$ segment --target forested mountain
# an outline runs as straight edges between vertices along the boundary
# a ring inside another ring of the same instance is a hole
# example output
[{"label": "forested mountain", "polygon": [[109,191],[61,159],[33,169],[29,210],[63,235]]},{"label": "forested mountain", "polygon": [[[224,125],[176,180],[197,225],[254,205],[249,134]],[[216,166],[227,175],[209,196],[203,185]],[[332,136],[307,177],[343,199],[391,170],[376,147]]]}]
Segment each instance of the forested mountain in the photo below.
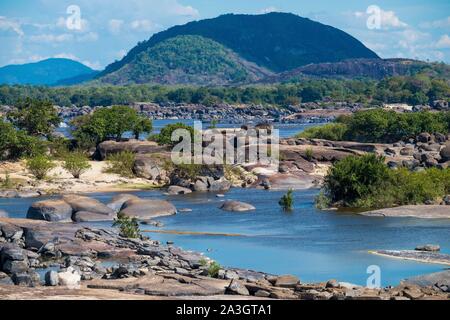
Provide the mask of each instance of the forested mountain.
[{"label": "forested mountain", "polygon": [[191,22],[181,26],[176,26],[154,35],[147,41],[141,42],[135,47],[121,60],[110,64],[99,76],[104,76],[114,72],[124,67],[129,63],[136,60],[136,57],[168,39],[183,35],[198,35],[215,41],[234,52],[244,59],[275,72],[280,72],[289,70],[313,63],[332,62],[355,58],[378,58],[377,54],[366,47],[359,41],[341,30],[289,13],[269,13],[261,15],[228,14],[214,18]]}]

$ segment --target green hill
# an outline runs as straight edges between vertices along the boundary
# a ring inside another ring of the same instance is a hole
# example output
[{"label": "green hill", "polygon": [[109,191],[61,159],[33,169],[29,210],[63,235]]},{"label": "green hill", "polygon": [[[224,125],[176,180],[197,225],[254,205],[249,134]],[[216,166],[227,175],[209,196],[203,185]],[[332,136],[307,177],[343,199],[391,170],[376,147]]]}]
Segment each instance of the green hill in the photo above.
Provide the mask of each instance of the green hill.
[{"label": "green hill", "polygon": [[136,59],[137,56],[164,41],[182,35],[198,35],[215,41],[230,49],[243,58],[247,60],[276,72],[282,72],[313,63],[333,62],[357,58],[379,58],[376,54],[363,45],[360,41],[340,30],[290,13],[269,13],[262,15],[254,15],[232,14],[223,15],[216,18],[197,21],[180,26],[176,26],[154,35],[147,41],[140,43],[135,47],[121,60],[111,64],[102,72],[101,76],[117,71]]},{"label": "green hill", "polygon": [[256,81],[272,73],[240,58],[230,50],[215,41],[198,36],[190,36],[179,36],[165,40],[135,55],[133,59],[119,69],[102,77],[98,81],[102,83],[117,84],[145,83],[176,84],[214,85],[235,84]]}]

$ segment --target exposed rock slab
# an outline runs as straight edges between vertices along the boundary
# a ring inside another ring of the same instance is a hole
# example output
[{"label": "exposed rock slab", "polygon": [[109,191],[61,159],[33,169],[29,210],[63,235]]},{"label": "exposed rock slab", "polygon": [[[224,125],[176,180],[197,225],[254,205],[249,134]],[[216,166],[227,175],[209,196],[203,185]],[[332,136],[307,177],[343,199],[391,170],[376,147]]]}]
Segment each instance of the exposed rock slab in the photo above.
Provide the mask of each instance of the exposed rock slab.
[{"label": "exposed rock slab", "polygon": [[428,263],[439,264],[450,265],[450,254],[445,254],[434,252],[427,251],[407,250],[377,250],[375,251],[369,251],[375,254],[394,258],[398,258],[402,259],[411,260]]},{"label": "exposed rock slab", "polygon": [[406,279],[402,281],[402,284],[412,284],[417,285],[421,287],[425,287],[437,285],[441,286],[444,285],[450,288],[450,270],[445,270],[443,271],[429,274],[417,276]]},{"label": "exposed rock slab", "polygon": [[408,205],[404,206],[382,209],[370,211],[359,213],[362,215],[376,217],[408,217],[432,219],[432,218],[441,219],[450,219],[450,206],[438,205]]}]

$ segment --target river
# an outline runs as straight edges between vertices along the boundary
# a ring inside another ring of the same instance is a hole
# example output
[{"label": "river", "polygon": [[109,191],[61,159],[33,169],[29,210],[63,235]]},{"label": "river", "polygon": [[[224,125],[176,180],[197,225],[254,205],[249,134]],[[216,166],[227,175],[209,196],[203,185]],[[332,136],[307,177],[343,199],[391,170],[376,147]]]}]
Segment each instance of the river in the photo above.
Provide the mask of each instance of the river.
[{"label": "river", "polygon": [[[369,274],[365,273],[370,265],[380,266],[382,285],[397,285],[400,280],[411,276],[444,270],[444,266],[386,258],[370,254],[367,250],[380,249],[413,249],[416,245],[435,243],[440,245],[443,253],[450,253],[450,221],[403,218],[376,218],[316,209],[314,205],[314,197],[319,193],[317,189],[294,191],[295,207],[291,213],[282,212],[277,203],[284,192],[234,188],[227,193],[223,199],[211,193],[196,193],[187,195],[167,196],[161,191],[142,191],[133,193],[144,198],[160,198],[170,200],[178,209],[189,208],[192,212],[181,212],[176,215],[157,219],[165,224],[163,228],[141,225],[142,230],[170,230],[230,234],[240,234],[236,236],[212,235],[184,235],[153,233],[147,233],[151,238],[165,242],[173,241],[176,246],[201,252],[218,261],[221,265],[245,268],[277,274],[295,274],[304,282],[324,281],[332,278],[365,286]],[[27,209],[37,199],[0,199],[0,208],[9,212],[11,217],[18,218],[25,217]],[[253,204],[257,211],[242,213],[225,212],[217,208],[224,199],[240,200]],[[115,193],[91,194],[95,198],[106,203],[113,197]],[[95,226],[110,226],[112,223],[96,223]]]}]

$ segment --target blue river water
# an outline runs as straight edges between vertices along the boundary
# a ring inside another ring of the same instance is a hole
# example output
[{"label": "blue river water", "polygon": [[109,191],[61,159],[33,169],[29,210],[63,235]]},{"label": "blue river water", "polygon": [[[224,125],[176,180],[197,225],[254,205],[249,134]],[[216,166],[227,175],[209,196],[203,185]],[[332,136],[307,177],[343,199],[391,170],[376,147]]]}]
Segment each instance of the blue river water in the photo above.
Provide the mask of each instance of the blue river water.
[{"label": "blue river water", "polygon": [[[294,210],[288,214],[278,207],[278,201],[284,192],[237,188],[230,190],[222,199],[211,193],[197,193],[188,195],[168,196],[162,191],[142,191],[133,193],[144,198],[156,198],[170,200],[178,209],[189,208],[192,212],[179,212],[177,215],[156,219],[164,224],[163,228],[141,225],[142,230],[168,230],[230,234],[239,234],[234,236],[216,235],[179,235],[148,232],[149,237],[163,242],[173,241],[176,246],[201,252],[218,261],[221,265],[245,268],[277,274],[295,274],[303,281],[325,281],[332,278],[365,286],[369,274],[365,273],[370,265],[380,266],[382,285],[397,285],[402,279],[417,275],[444,270],[445,266],[381,257],[368,253],[368,250],[381,249],[413,249],[418,245],[432,243],[440,244],[443,253],[450,253],[450,221],[406,218],[376,218],[316,209],[313,201],[319,190],[313,189],[294,192],[295,202]],[[14,218],[25,217],[28,206],[37,199],[0,199],[0,209],[6,210]],[[225,199],[245,201],[257,207],[255,211],[243,213],[224,212],[218,208]],[[106,204],[115,193],[90,194]],[[111,226],[111,223],[95,223],[96,226]]]}]

